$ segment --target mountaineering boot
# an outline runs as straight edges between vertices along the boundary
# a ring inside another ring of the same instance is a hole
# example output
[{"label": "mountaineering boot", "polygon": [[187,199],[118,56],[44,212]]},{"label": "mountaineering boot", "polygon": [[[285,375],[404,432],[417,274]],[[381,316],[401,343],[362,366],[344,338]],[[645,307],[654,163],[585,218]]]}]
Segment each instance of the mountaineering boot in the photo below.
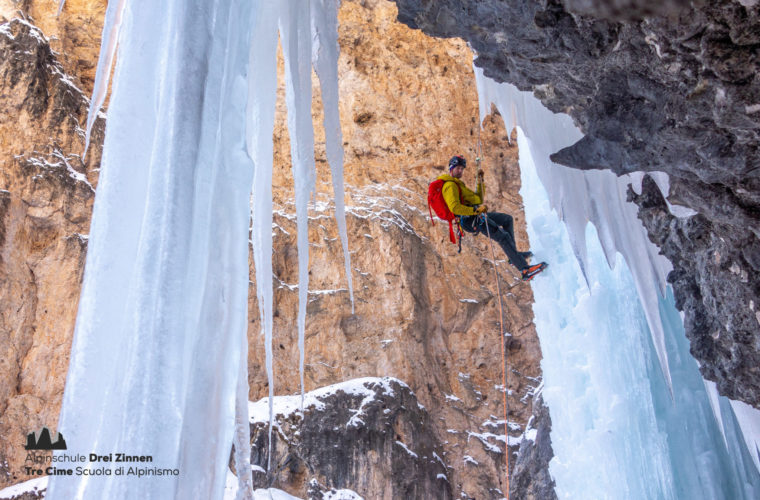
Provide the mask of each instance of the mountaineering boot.
[{"label": "mountaineering boot", "polygon": [[528,281],[532,280],[535,276],[541,272],[549,265],[542,261],[541,263],[534,265],[522,270],[522,281]]}]

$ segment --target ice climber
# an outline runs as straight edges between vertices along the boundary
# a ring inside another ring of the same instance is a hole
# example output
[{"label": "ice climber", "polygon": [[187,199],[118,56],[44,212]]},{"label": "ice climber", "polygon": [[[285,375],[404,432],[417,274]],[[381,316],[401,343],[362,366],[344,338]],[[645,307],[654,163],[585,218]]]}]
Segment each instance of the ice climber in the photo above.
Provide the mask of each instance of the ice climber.
[{"label": "ice climber", "polygon": [[[450,222],[450,234],[453,242],[452,219],[457,219],[460,226],[465,232],[485,234],[498,243],[506,254],[510,263],[520,271],[523,280],[530,280],[547,267],[545,261],[531,266],[526,260],[532,256],[531,252],[519,252],[516,247],[513,228],[513,217],[507,214],[498,212],[489,212],[484,200],[483,170],[477,169],[477,188],[474,192],[468,188],[461,179],[466,167],[465,157],[457,155],[451,158],[448,165],[449,173],[440,175],[431,185],[429,192],[429,203],[440,217]],[[435,205],[442,205],[441,196],[450,213],[445,216],[441,216],[441,207]],[[436,190],[440,191],[436,199]]]}]

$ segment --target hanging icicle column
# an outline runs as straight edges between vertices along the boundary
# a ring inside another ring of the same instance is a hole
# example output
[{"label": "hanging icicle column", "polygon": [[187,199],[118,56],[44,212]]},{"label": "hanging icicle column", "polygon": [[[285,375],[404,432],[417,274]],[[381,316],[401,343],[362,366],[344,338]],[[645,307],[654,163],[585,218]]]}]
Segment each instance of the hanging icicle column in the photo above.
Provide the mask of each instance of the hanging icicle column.
[{"label": "hanging icicle column", "polygon": [[314,135],[311,111],[311,70],[313,65],[319,77],[324,105],[324,123],[328,161],[331,169],[337,220],[345,261],[345,267],[353,313],[353,293],[345,218],[342,138],[338,110],[338,88],[337,67],[339,50],[337,26],[338,0],[316,0],[312,2],[289,0],[273,5],[262,3],[261,25],[257,26],[259,46],[253,45],[251,53],[251,67],[261,69],[249,81],[251,147],[249,151],[256,166],[253,192],[252,235],[261,321],[265,336],[271,424],[274,386],[272,363],[272,235],[272,138],[277,83],[276,58],[278,25],[285,63],[286,97],[296,199],[299,266],[299,304],[298,319],[299,371],[302,398],[304,391],[304,371],[306,308],[308,301],[308,264],[309,258],[308,235],[308,201],[315,188]]},{"label": "hanging icicle column", "polygon": [[151,466],[166,472],[159,475],[52,476],[47,498],[222,498],[231,443],[235,442],[240,488],[237,498],[251,498],[247,404],[247,355],[248,237],[251,224],[262,329],[267,339],[267,369],[273,394],[271,339],[272,330],[271,215],[272,139],[276,93],[276,58],[278,25],[285,55],[288,110],[296,187],[299,242],[299,342],[303,369],[303,338],[308,281],[307,201],[315,183],[310,74],[313,57],[325,98],[325,125],[343,248],[348,259],[343,203],[341,139],[337,112],[337,0],[271,2],[234,0],[211,2],[176,0],[158,3],[142,0],[114,0],[109,3],[91,110],[90,126],[106,94],[111,64],[118,48],[102,164],[93,215],[85,274],[59,428],[66,436],[70,454],[127,452],[151,456]]}]

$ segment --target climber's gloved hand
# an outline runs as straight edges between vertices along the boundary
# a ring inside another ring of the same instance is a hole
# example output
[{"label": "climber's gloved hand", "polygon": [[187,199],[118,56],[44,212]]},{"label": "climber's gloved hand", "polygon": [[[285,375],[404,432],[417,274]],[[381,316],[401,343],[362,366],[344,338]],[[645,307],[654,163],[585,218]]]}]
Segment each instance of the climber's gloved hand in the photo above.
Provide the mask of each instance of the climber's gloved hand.
[{"label": "climber's gloved hand", "polygon": [[482,203],[475,211],[475,215],[480,215],[486,212],[487,212],[487,205],[483,204]]},{"label": "climber's gloved hand", "polygon": [[483,182],[484,174],[484,173],[482,169],[478,169],[476,173],[477,178],[479,182]]}]

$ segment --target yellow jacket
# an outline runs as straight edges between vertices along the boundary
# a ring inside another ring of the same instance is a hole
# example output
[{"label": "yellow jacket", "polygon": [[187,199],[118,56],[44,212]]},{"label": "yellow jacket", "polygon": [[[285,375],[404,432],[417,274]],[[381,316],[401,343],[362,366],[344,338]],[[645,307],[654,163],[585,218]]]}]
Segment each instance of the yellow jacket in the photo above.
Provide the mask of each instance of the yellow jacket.
[{"label": "yellow jacket", "polygon": [[[484,187],[482,183],[478,183],[477,190],[474,192],[468,188],[462,181],[453,177],[449,174],[443,174],[437,178],[445,181],[442,190],[442,194],[451,212],[457,215],[475,215],[475,210],[471,205],[479,205],[483,203],[484,195]],[[462,200],[460,203],[459,192],[455,183],[461,188]]]}]

